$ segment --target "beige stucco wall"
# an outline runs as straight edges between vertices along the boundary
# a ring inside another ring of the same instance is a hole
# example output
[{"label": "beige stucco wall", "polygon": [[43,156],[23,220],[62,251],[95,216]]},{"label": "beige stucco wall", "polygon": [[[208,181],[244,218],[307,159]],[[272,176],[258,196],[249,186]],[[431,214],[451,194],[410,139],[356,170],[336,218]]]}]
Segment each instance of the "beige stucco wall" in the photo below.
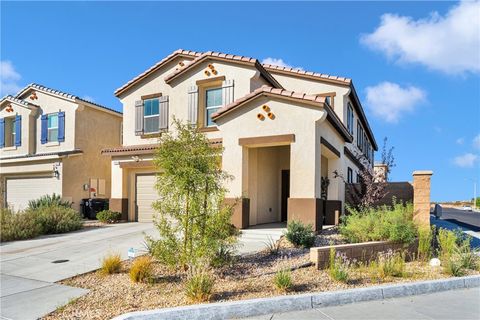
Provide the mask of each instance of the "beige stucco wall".
[{"label": "beige stucco wall", "polygon": [[[238,138],[255,137],[289,134],[295,134],[295,142],[291,144],[290,153],[290,197],[301,198],[313,198],[320,194],[319,185],[314,177],[320,177],[320,161],[319,144],[315,144],[316,136],[316,121],[323,121],[326,114],[322,109],[316,107],[296,105],[263,97],[250,102],[246,105],[218,119],[217,123],[223,136],[224,155],[223,160],[223,168],[236,178],[228,186],[229,192],[227,197],[238,197],[246,193],[241,182],[243,162],[245,160],[243,154],[244,150],[239,145]],[[268,117],[263,121],[257,120],[257,114],[262,112],[261,106],[267,104],[275,115],[275,119],[271,121]]]},{"label": "beige stucco wall", "polygon": [[[17,115],[21,115],[21,146],[17,147],[15,146],[7,147],[0,149],[0,157],[8,157],[28,154],[34,152],[34,142],[35,144],[34,132],[29,130],[35,126],[35,122],[37,111],[36,109],[30,109],[26,107],[13,102],[5,101],[2,105],[0,109],[0,118],[14,117]],[[7,105],[11,105],[13,109],[13,112],[7,112],[6,109]]]},{"label": "beige stucco wall", "polygon": [[[135,135],[135,100],[141,100],[141,96],[156,93],[161,93],[169,96],[169,108],[170,126],[174,116],[178,119],[186,122],[188,117],[188,87],[196,84],[197,80],[211,79],[216,77],[223,76],[228,80],[234,79],[234,99],[237,99],[251,92],[252,87],[254,89],[266,83],[262,78],[258,78],[258,71],[252,66],[246,66],[228,63],[207,61],[193,68],[177,79],[168,84],[165,83],[164,78],[175,70],[178,66],[179,59],[175,59],[153,75],[128,92],[122,95],[120,99],[123,105],[124,118],[123,131],[123,145],[134,145],[156,143],[158,138],[145,138]],[[212,64],[219,73],[216,75],[206,76],[204,72],[208,64]],[[217,138],[221,137],[221,132],[207,132],[208,138]]]}]

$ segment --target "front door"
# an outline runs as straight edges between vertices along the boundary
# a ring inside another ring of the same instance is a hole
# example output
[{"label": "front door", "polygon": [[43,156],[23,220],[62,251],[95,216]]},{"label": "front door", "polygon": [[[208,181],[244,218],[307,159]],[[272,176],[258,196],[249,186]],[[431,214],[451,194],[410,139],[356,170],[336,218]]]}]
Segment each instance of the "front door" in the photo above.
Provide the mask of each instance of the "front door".
[{"label": "front door", "polygon": [[290,193],[290,170],[282,170],[281,175],[281,220],[282,222],[287,221],[287,214],[288,200]]}]

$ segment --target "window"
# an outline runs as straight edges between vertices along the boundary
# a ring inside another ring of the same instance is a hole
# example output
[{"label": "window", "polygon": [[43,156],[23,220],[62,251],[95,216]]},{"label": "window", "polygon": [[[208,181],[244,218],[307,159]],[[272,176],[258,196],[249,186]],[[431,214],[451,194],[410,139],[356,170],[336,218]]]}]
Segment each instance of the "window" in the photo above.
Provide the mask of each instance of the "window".
[{"label": "window", "polygon": [[215,125],[211,118],[212,114],[214,114],[222,105],[222,88],[213,88],[215,89],[210,89],[206,90],[206,108],[205,117],[206,115],[205,122],[206,126],[211,126]]},{"label": "window", "polygon": [[354,116],[352,107],[350,103],[348,103],[347,108],[347,128],[350,134],[353,135],[354,129],[353,130],[354,122]]},{"label": "window", "polygon": [[358,148],[362,151],[364,150],[364,131],[359,121],[357,121],[357,144]]},{"label": "window", "polygon": [[5,129],[5,136],[4,134],[5,140],[5,147],[11,147],[15,145],[15,136],[16,132],[15,123],[15,117],[7,117],[9,118],[5,118],[5,126],[4,131]]},{"label": "window", "polygon": [[58,141],[58,113],[52,113],[54,114],[49,114],[47,120],[48,118],[47,136],[48,142],[57,141]]},{"label": "window", "polygon": [[149,133],[155,133],[159,131],[159,100],[158,98],[154,98],[152,99],[148,99],[144,100],[144,133],[148,134]]},{"label": "window", "polygon": [[353,183],[353,170],[349,167],[348,166],[347,173],[347,183]]}]

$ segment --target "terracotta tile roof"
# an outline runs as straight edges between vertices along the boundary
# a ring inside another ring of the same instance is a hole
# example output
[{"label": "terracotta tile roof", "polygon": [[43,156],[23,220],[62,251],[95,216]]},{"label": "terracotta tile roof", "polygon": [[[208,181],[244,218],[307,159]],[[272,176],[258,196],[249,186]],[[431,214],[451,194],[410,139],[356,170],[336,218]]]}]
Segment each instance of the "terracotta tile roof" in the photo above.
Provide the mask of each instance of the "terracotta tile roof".
[{"label": "terracotta tile roof", "polygon": [[186,56],[194,58],[199,56],[203,53],[188,50],[178,49],[163,59],[158,62],[154,65],[129,81],[121,87],[117,89],[114,93],[117,97],[118,96],[135,84],[138,81],[144,78],[157,70],[174,58],[178,56]]},{"label": "terracotta tile roof", "polygon": [[4,101],[8,101],[12,102],[17,103],[26,107],[30,107],[33,106],[38,108],[39,106],[25,101],[21,99],[19,99],[13,96],[9,95],[4,97],[0,100],[0,104],[4,102]]},{"label": "terracotta tile roof", "polygon": [[306,71],[301,69],[292,68],[280,66],[269,64],[262,64],[264,68],[268,71],[274,71],[293,74],[296,75],[309,77],[316,78],[320,80],[340,82],[346,84],[350,84],[352,79],[348,78],[319,73],[310,71]]},{"label": "terracotta tile roof", "polygon": [[311,95],[274,88],[266,86],[263,86],[248,94],[243,97],[236,100],[234,102],[219,109],[216,113],[212,114],[212,118],[214,121],[223,115],[239,107],[249,101],[263,95],[281,97],[287,99],[294,99],[308,103],[314,103],[325,109],[327,113],[327,120],[347,142],[352,142],[353,138],[349,133],[347,129],[338,116],[331,108],[326,99],[328,98],[315,95]]},{"label": "terracotta tile roof", "polygon": [[168,83],[194,66],[199,64],[207,59],[215,59],[231,61],[244,64],[248,64],[256,67],[260,72],[265,79],[273,86],[278,88],[282,88],[281,84],[270,74],[269,74],[258,60],[254,58],[244,56],[228,54],[218,52],[208,51],[198,56],[193,60],[185,64],[183,68],[179,69],[168,75],[164,79],[166,83]]},{"label": "terracotta tile roof", "polygon": [[78,102],[79,101],[88,103],[95,106],[121,115],[123,113],[118,111],[91,101],[86,100],[75,95],[58,90],[47,87],[36,83],[31,83],[24,88],[19,92],[14,97],[19,98],[27,92],[28,90],[33,89],[39,91],[41,91],[65,98],[74,102]]},{"label": "terracotta tile roof", "polygon": [[[101,155],[115,155],[138,154],[152,154],[159,146],[158,142],[153,144],[135,145],[101,149]],[[209,141],[211,145],[222,145],[222,141],[221,137],[216,139],[210,139]]]},{"label": "terracotta tile roof", "polygon": [[222,115],[234,109],[248,101],[260,95],[265,94],[273,95],[296,99],[317,103],[324,105],[326,102],[326,97],[323,97],[315,95],[309,95],[304,93],[300,93],[266,86],[263,86],[250,93],[221,108],[217,112],[211,115],[213,120],[218,118]]}]

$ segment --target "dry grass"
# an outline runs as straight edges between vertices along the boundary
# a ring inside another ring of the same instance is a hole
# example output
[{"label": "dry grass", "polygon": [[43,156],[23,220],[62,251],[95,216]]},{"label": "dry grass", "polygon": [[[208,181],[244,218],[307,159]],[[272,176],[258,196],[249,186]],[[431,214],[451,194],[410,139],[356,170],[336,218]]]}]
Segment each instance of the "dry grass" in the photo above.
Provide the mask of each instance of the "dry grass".
[{"label": "dry grass", "polygon": [[131,280],[136,283],[141,282],[146,283],[150,283],[154,282],[153,271],[153,259],[149,256],[141,256],[134,260],[130,269],[129,275]]},{"label": "dry grass", "polygon": [[103,275],[108,275],[120,272],[122,265],[122,260],[120,254],[116,253],[112,253],[107,255],[102,259],[102,265],[100,270],[98,271]]},{"label": "dry grass", "polygon": [[[154,260],[151,264],[152,283],[135,283],[130,280],[129,271],[133,262],[125,261],[122,267],[122,272],[104,278],[96,272],[78,276],[61,282],[62,284],[89,289],[89,293],[70,304],[45,317],[45,319],[107,319],[127,312],[187,305],[192,303],[186,295],[187,275],[184,271],[172,271]],[[282,247],[277,255],[271,255],[266,251],[252,255],[240,257],[232,267],[225,267],[214,269],[212,275],[214,284],[209,301],[214,302],[257,298],[275,296],[279,294],[275,284],[276,271],[304,264],[309,261],[309,250]],[[442,273],[441,267],[431,267],[424,263],[414,261],[406,263],[405,276],[401,278],[387,276],[383,279],[366,266],[351,269],[348,282],[344,283],[332,280],[327,270],[318,270],[312,266],[291,271],[291,280],[293,284],[286,294],[293,294],[339,290],[376,285],[382,283],[394,283],[445,278],[449,276]],[[480,274],[470,270],[468,274]]]}]

